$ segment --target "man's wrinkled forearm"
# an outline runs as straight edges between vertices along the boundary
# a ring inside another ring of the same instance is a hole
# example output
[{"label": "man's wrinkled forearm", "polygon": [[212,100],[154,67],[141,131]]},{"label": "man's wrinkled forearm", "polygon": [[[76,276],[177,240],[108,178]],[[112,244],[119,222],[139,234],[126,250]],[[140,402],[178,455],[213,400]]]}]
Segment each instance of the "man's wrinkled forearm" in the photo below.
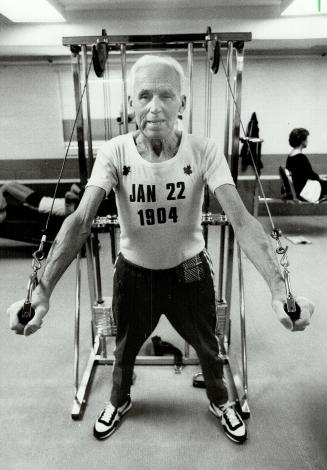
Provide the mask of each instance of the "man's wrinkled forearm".
[{"label": "man's wrinkled forearm", "polygon": [[52,245],[47,258],[46,265],[40,280],[40,287],[49,298],[58,281],[79,252],[86,240],[90,232],[90,227],[85,226],[82,220],[81,220],[73,214],[66,218]]},{"label": "man's wrinkled forearm", "polygon": [[243,251],[263,277],[269,288],[274,299],[285,300],[285,285],[283,277],[280,270],[280,266],[275,252],[274,251],[270,240],[264,231],[260,223],[255,219],[252,216],[247,224],[240,228],[235,230],[235,235]]}]

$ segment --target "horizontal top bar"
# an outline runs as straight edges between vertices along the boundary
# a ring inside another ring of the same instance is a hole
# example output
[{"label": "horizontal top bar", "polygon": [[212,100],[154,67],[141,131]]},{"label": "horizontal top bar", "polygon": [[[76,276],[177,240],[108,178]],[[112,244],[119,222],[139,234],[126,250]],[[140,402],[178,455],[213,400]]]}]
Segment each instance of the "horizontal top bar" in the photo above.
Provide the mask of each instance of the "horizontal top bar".
[{"label": "horizontal top bar", "polygon": [[[63,37],[62,42],[63,46],[77,46],[88,45],[90,46],[99,42],[107,42],[112,49],[119,48],[120,44],[126,44],[126,48],[136,50],[138,47],[143,48],[150,45],[155,49],[176,46],[183,48],[189,43],[193,43],[195,47],[203,47],[206,41],[206,33],[200,34],[186,34],[164,35],[144,35],[122,36],[90,36],[68,37]],[[247,42],[252,40],[252,32],[237,32],[235,33],[211,33],[210,37],[214,37],[223,43],[233,42]]]}]

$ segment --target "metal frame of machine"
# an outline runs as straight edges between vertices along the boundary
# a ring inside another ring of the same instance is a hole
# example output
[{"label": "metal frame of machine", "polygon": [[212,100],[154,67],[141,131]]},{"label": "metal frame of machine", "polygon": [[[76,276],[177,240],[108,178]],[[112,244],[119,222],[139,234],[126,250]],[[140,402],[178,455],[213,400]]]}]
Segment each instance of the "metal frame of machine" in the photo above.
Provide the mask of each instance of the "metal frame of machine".
[{"label": "metal frame of machine", "polygon": [[[128,120],[127,82],[126,56],[128,52],[145,52],[187,50],[188,70],[188,132],[192,132],[193,63],[195,50],[206,55],[209,43],[213,41],[226,52],[226,65],[224,69],[226,76],[226,96],[224,152],[230,166],[233,179],[237,185],[238,173],[241,100],[242,92],[242,76],[244,61],[244,46],[246,41],[251,41],[251,33],[213,33],[209,32],[202,34],[190,34],[135,36],[109,36],[63,37],[63,45],[70,46],[77,117],[77,136],[79,165],[81,184],[85,185],[93,167],[92,132],[90,108],[90,97],[87,78],[91,60],[92,46],[105,43],[109,53],[120,54],[122,76],[123,128],[125,133],[129,131]],[[230,347],[231,329],[230,311],[232,292],[232,277],[235,246],[234,233],[224,214],[210,214],[209,209],[209,192],[205,190],[204,211],[202,220],[205,243],[207,247],[209,226],[215,225],[220,227],[220,236],[217,302],[218,335],[225,361],[225,374],[231,394],[239,406],[245,418],[249,416],[246,335],[243,274],[241,248],[237,245],[241,331],[241,368]],[[115,235],[119,222],[115,216],[98,217],[94,222],[91,235],[86,244],[86,253],[92,317],[92,343],[90,355],[81,380],[79,378],[80,341],[79,336],[81,275],[80,254],[77,259],[75,325],[74,358],[74,400],[71,415],[73,419],[81,419],[91,385],[96,365],[113,363],[113,355],[107,353],[106,337],[100,334],[95,325],[95,317],[98,312],[110,309],[110,298],[102,296],[102,290],[100,263],[97,239],[100,232],[110,232],[113,260],[116,254]],[[209,135],[211,112],[211,84],[213,75],[209,73],[211,64],[209,58],[206,76],[206,134]],[[174,357],[137,356],[136,364],[174,364]],[[184,364],[199,364],[198,358],[190,357],[189,345],[185,342]],[[81,79],[85,81],[85,95],[81,93]],[[84,100],[85,120],[80,104]],[[234,81],[235,85],[233,91],[230,84]]]}]

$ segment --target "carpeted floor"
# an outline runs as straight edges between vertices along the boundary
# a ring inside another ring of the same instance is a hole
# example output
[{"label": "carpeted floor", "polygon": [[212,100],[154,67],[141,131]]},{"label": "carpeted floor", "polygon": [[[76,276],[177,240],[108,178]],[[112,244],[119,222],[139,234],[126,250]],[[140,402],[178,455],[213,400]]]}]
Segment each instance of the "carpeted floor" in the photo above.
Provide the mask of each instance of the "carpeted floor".
[{"label": "carpeted floor", "polygon": [[[172,366],[136,366],[137,377],[133,392],[134,407],[126,417],[120,428],[109,440],[98,442],[91,436],[94,419],[108,397],[111,367],[101,365],[97,370],[83,421],[72,421],[70,414],[73,396],[73,330],[75,269],[71,266],[53,294],[51,310],[41,331],[29,338],[15,336],[9,329],[5,311],[10,303],[24,296],[31,263],[31,248],[17,247],[5,240],[0,240],[1,313],[0,318],[1,391],[0,400],[1,431],[0,436],[0,469],[7,470],[88,470],[98,469],[125,470],[231,470],[289,470],[323,470],[327,468],[327,340],[327,317],[325,313],[327,301],[326,270],[327,237],[326,217],[292,217],[275,219],[286,235],[300,234],[312,241],[311,245],[288,245],[294,290],[299,294],[309,296],[316,304],[316,312],[311,325],[304,333],[293,334],[280,327],[271,310],[268,289],[247,259],[243,260],[245,271],[251,417],[248,422],[250,439],[244,446],[238,446],[227,439],[213,416],[209,414],[205,391],[191,387],[193,373],[198,367],[186,367],[180,375],[175,375]],[[90,344],[90,319],[86,275],[84,270],[81,336],[83,364],[87,360]],[[102,239],[104,290],[109,296],[111,287],[111,268],[106,239]],[[236,281],[232,309],[233,321],[232,345],[235,351],[239,351],[239,332],[237,286]],[[184,344],[163,320],[156,331],[164,338],[179,345]],[[218,230],[211,229],[209,248],[215,259],[218,253]],[[267,219],[262,220],[268,231]]]}]

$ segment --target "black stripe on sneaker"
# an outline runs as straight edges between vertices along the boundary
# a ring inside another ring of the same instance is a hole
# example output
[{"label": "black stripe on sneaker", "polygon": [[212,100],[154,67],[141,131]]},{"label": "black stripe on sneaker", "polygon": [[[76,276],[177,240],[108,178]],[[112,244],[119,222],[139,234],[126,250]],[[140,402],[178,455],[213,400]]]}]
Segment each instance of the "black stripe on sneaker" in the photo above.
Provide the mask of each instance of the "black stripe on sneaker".
[{"label": "black stripe on sneaker", "polygon": [[120,411],[118,412],[119,416],[123,416],[123,415],[128,407],[130,406],[131,400],[132,399],[129,399],[126,404],[124,408]]},{"label": "black stripe on sneaker", "polygon": [[237,443],[242,443],[246,441],[247,439],[247,434],[246,432],[244,436],[235,436],[234,434],[230,433],[227,427],[225,426],[223,426],[224,430],[225,433],[228,438]]}]

